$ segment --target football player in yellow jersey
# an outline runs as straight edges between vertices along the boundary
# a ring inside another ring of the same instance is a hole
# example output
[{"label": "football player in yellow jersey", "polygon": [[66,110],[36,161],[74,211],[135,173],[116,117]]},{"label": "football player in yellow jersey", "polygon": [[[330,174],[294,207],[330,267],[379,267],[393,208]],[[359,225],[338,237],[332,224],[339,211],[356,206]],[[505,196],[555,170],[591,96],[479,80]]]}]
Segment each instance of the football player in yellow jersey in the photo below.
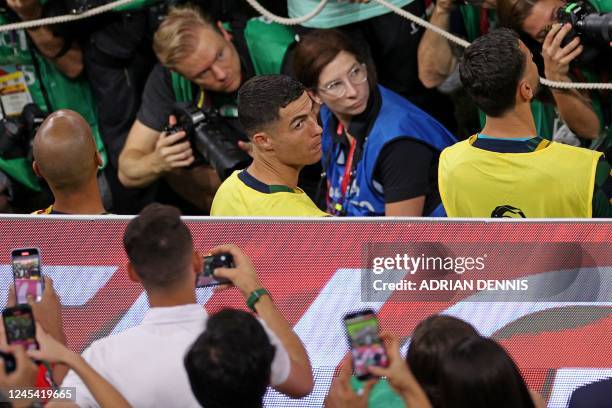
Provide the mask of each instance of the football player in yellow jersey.
[{"label": "football player in yellow jersey", "polygon": [[529,105],[539,86],[538,72],[530,51],[514,32],[508,29],[497,29],[479,38],[466,49],[460,68],[461,80],[475,103],[486,115],[486,124],[480,133],[443,151],[440,157],[438,178],[442,201],[449,217],[587,218],[612,216],[612,206],[610,202],[610,167],[602,153],[549,141],[536,135],[536,129]]},{"label": "football player in yellow jersey", "polygon": [[253,162],[247,169],[235,172],[221,185],[214,198],[210,215],[219,216],[326,216],[297,185],[300,171],[304,166],[318,162],[322,156],[321,143],[322,128],[317,123],[318,107],[309,96],[302,84],[287,76],[279,75],[256,76],[246,82],[239,91],[238,102],[239,118],[252,143]]}]

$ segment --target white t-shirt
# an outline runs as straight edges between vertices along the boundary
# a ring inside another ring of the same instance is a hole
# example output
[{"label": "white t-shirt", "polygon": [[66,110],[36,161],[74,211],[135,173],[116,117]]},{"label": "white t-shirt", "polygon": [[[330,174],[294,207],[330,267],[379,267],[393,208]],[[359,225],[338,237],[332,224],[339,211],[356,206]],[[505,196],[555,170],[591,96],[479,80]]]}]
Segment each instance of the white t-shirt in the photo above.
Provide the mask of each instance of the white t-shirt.
[{"label": "white t-shirt", "polygon": [[[147,312],[141,324],[116,335],[103,338],[94,342],[81,355],[95,370],[112,384],[127,400],[133,407],[171,407],[175,408],[200,406],[192,393],[183,360],[187,350],[204,330],[208,316],[203,307],[197,304],[179,306],[152,308]],[[287,352],[274,333],[261,322],[276,350],[272,366],[271,385],[278,385],[286,381],[290,372],[290,359]],[[62,387],[76,387],[76,403],[81,407],[98,407],[96,401],[76,373],[71,370],[62,383]]]}]

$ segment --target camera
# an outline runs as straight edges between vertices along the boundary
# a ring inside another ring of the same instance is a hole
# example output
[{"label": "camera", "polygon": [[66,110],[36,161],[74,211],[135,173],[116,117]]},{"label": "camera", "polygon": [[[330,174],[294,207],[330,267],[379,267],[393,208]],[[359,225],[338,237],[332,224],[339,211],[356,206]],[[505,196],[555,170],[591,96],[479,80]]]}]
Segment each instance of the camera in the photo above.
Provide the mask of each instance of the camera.
[{"label": "camera", "polygon": [[248,141],[246,135],[222,117],[215,108],[206,108],[200,109],[189,103],[177,103],[173,111],[178,123],[174,126],[167,126],[164,130],[168,133],[175,133],[179,131],[185,131],[192,146],[199,153],[213,166],[220,178],[224,180],[231,175],[234,171],[246,168],[251,162],[250,156],[238,147],[238,141]]},{"label": "camera", "polygon": [[0,157],[6,160],[10,159],[26,157],[31,160],[32,158],[32,145],[34,137],[38,129],[48,114],[42,111],[35,103],[29,103],[23,109],[21,114],[16,117],[6,117],[0,120]]},{"label": "camera", "polygon": [[586,2],[581,1],[577,2],[570,2],[558,10],[557,15],[558,22],[562,24],[571,23],[572,29],[565,37],[561,45],[564,46],[577,37],[579,37],[583,46],[583,52],[574,60],[579,64],[592,64],[602,57],[607,62],[612,54],[612,13],[598,13],[593,6]]}]

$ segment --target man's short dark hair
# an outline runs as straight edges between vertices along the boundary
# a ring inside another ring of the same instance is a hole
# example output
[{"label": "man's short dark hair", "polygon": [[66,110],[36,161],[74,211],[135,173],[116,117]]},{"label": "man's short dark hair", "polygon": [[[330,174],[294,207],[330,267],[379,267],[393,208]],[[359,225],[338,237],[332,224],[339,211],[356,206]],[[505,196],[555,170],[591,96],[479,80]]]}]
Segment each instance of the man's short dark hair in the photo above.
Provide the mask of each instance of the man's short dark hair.
[{"label": "man's short dark hair", "polygon": [[490,117],[499,117],[515,106],[517,86],[524,73],[526,62],[526,57],[519,47],[519,39],[516,33],[510,29],[502,28],[494,30],[478,38],[465,50],[460,67],[460,75],[463,85],[474,101],[477,107]]},{"label": "man's short dark hair", "polygon": [[272,362],[275,354],[275,349],[263,327],[255,317],[244,311],[225,309],[209,317],[205,330],[187,352],[184,362],[193,394],[202,406],[208,408],[247,408],[262,407],[263,397],[270,382]]},{"label": "man's short dark hair", "polygon": [[170,206],[155,203],[144,208],[139,215],[130,221],[124,233],[124,248],[135,271],[142,280],[145,287],[161,288],[170,287],[184,278],[186,274],[193,255],[193,242],[189,229],[181,219],[179,210]]},{"label": "man's short dark hair", "polygon": [[285,107],[302,96],[305,91],[304,86],[299,82],[288,76],[282,75],[261,75],[252,78],[242,85],[239,91],[238,98],[238,107],[239,119],[242,125],[249,137],[262,130],[263,127],[279,119],[280,109]]}]

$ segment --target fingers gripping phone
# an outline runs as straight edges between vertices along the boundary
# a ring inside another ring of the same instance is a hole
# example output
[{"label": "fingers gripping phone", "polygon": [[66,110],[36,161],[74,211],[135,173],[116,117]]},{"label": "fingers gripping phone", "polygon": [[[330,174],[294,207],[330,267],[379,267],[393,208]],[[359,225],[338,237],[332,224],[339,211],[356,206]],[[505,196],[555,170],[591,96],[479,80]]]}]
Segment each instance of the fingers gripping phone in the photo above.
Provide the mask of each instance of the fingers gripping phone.
[{"label": "fingers gripping phone", "polygon": [[388,363],[388,359],[383,342],[380,337],[378,320],[374,311],[370,309],[347,314],[344,318],[344,322],[351,351],[354,374],[359,380],[366,380],[372,376],[368,369],[371,366],[387,367]]},{"label": "fingers gripping phone", "polygon": [[208,287],[231,283],[228,279],[222,278],[217,278],[213,275],[216,268],[234,268],[235,266],[232,255],[228,253],[220,253],[222,254],[208,256],[204,257],[203,270],[196,278],[196,287]]},{"label": "fingers gripping phone", "polygon": [[0,357],[3,360],[6,374],[10,374],[10,373],[15,371],[16,369],[16,362],[15,358],[12,354],[3,352],[0,351]]},{"label": "fingers gripping phone", "polygon": [[9,308],[6,308],[2,313],[6,336],[7,343],[11,345],[22,345],[25,350],[39,349],[36,339],[35,322],[33,314],[29,305],[25,304]]},{"label": "fingers gripping phone", "polygon": [[44,285],[41,272],[40,251],[36,248],[26,248],[22,249],[16,249],[12,250],[11,255],[14,282],[15,286],[16,304],[27,304],[29,295],[36,301],[40,301],[43,293]]}]

